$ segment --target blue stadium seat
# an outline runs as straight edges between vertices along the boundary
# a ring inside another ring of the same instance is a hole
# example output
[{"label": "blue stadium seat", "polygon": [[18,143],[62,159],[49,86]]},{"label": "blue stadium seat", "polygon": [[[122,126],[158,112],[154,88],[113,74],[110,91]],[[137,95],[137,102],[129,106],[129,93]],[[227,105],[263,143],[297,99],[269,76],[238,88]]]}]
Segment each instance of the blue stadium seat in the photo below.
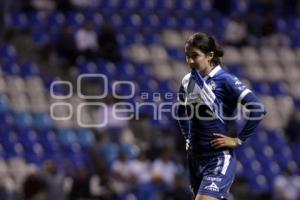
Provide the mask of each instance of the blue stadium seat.
[{"label": "blue stadium seat", "polygon": [[44,30],[40,29],[35,30],[32,34],[32,39],[35,44],[39,46],[44,46],[49,44],[50,42],[50,37],[48,33]]},{"label": "blue stadium seat", "polygon": [[253,91],[258,94],[265,95],[269,95],[270,93],[270,89],[269,85],[265,82],[257,81],[252,81],[251,83]]},{"label": "blue stadium seat", "polygon": [[14,61],[17,59],[17,52],[14,46],[8,43],[5,43],[0,45],[0,56],[1,60]]},{"label": "blue stadium seat", "polygon": [[77,135],[77,139],[79,143],[82,147],[90,147],[96,142],[94,134],[90,129],[80,128],[76,131],[78,132]]},{"label": "blue stadium seat", "polygon": [[146,45],[155,44],[153,43],[160,44],[162,41],[161,36],[158,34],[157,33],[155,29],[153,31],[152,28],[147,27],[147,31],[148,32],[144,33],[144,41]]},{"label": "blue stadium seat", "polygon": [[0,94],[0,113],[8,112],[10,109],[10,105],[9,100],[6,94]]},{"label": "blue stadium seat", "polygon": [[100,13],[90,12],[92,11],[85,13],[85,16],[86,20],[90,21],[92,23],[94,28],[97,32],[101,30],[101,28],[105,21],[104,17],[102,13]]},{"label": "blue stadium seat", "polygon": [[140,78],[141,76],[143,79],[147,79],[151,77],[153,74],[152,69],[151,71],[151,66],[148,64],[135,64],[135,70],[137,75],[138,73]]},{"label": "blue stadium seat", "polygon": [[199,15],[196,19],[196,25],[197,29],[201,30],[205,32],[209,33],[213,31],[213,26],[214,24],[212,20],[206,17],[200,16]]},{"label": "blue stadium seat", "polygon": [[142,12],[146,11],[144,12],[149,12],[153,13],[152,12],[156,7],[156,1],[139,1],[138,4],[139,2],[138,6],[138,10],[141,10]]},{"label": "blue stadium seat", "polygon": [[28,28],[28,20],[27,16],[23,13],[16,11],[14,12],[12,12],[8,14],[8,24],[9,26],[14,28],[15,29],[20,30],[24,30]]},{"label": "blue stadium seat", "polygon": [[160,26],[160,20],[158,15],[153,13],[152,14],[146,15],[145,14],[142,18],[142,23],[145,28],[147,27],[149,28],[157,31]]},{"label": "blue stadium seat", "polygon": [[169,80],[163,80],[159,81],[159,92],[164,93],[162,94],[167,93],[175,93],[177,92],[177,88],[175,88],[174,82]]},{"label": "blue stadium seat", "polygon": [[289,93],[287,86],[282,82],[280,81],[274,81],[270,83],[270,87],[271,95],[275,96],[288,95]]},{"label": "blue stadium seat", "polygon": [[56,12],[55,11],[53,12],[48,15],[47,24],[50,27],[61,27],[65,24],[66,20],[65,16],[62,13]]},{"label": "blue stadium seat", "polygon": [[34,144],[38,142],[38,136],[36,132],[37,131],[35,131],[31,129],[26,129],[19,131],[18,136],[18,137],[20,141],[23,145],[24,147],[29,148],[29,147],[31,148]]},{"label": "blue stadium seat", "polygon": [[[7,157],[8,158],[14,157],[22,154],[22,146],[20,146],[20,145],[17,134],[13,131],[8,129],[9,130],[1,131],[0,138],[0,140],[5,152],[5,154]],[[21,147],[21,149],[19,148],[17,147]]]},{"label": "blue stadium seat", "polygon": [[250,187],[253,193],[258,194],[269,192],[271,188],[271,185],[267,182],[267,178],[262,174],[259,174],[255,176],[250,180]]},{"label": "blue stadium seat", "polygon": [[0,128],[9,127],[13,127],[15,123],[15,120],[13,114],[9,112],[6,112],[2,113],[1,111],[0,116],[0,122],[1,126]]},{"label": "blue stadium seat", "polygon": [[120,152],[121,152],[126,154],[128,159],[135,159],[137,156],[139,152],[139,148],[135,145],[129,144],[125,144],[126,145],[122,145],[120,148]]},{"label": "blue stadium seat", "polygon": [[38,66],[34,63],[28,62],[29,63],[25,63],[20,66],[21,71],[21,75],[24,77],[38,76],[39,74],[39,70]]},{"label": "blue stadium seat", "polygon": [[169,56],[177,60],[181,61],[185,60],[185,54],[183,50],[182,49],[174,48],[167,48],[167,53],[168,51]]},{"label": "blue stadium seat", "polygon": [[20,74],[20,68],[18,64],[14,62],[6,62],[8,63],[4,63],[2,66],[2,68],[5,74],[12,76],[19,76]]},{"label": "blue stadium seat", "polygon": [[231,65],[226,65],[227,70],[231,73],[240,78],[245,76],[243,68],[245,67],[241,65],[237,65],[229,64]]},{"label": "blue stadium seat", "polygon": [[82,26],[85,20],[85,16],[82,13],[78,12],[69,12],[66,17],[66,20],[68,25],[73,27],[74,28],[78,28]]},{"label": "blue stadium seat", "polygon": [[52,128],[53,124],[52,120],[49,115],[49,113],[45,112],[37,112],[32,114],[33,118],[33,127],[34,127],[38,129],[47,129]]},{"label": "blue stadium seat", "polygon": [[110,19],[111,24],[112,24],[115,29],[118,29],[123,26],[123,23],[122,16],[116,13],[110,13],[110,14],[105,16],[106,19]]},{"label": "blue stadium seat", "polygon": [[183,17],[179,18],[179,24],[178,26],[183,28],[184,29],[190,30],[194,30],[198,27],[196,27],[195,19],[192,17],[181,16]]},{"label": "blue stadium seat", "polygon": [[138,13],[135,13],[131,14],[127,16],[123,16],[122,19],[122,27],[125,28],[130,28],[135,27],[135,29],[136,29],[140,28],[142,24],[142,20],[140,15]]},{"label": "blue stadium seat", "polygon": [[20,111],[18,112],[14,112],[15,123],[18,128],[22,129],[31,127],[33,123],[33,120],[31,114],[27,112]]},{"label": "blue stadium seat", "polygon": [[113,79],[116,75],[117,74],[117,70],[115,64],[107,62],[100,61],[97,65],[98,69],[98,73],[104,74],[105,75],[109,78]]},{"label": "blue stadium seat", "polygon": [[74,131],[70,129],[59,129],[58,132],[58,139],[61,145],[62,144],[64,146],[69,147],[67,146],[72,146],[73,144],[77,143],[77,139],[76,135]]},{"label": "blue stadium seat", "polygon": [[137,75],[136,71],[136,67],[131,64],[131,63],[124,62],[120,62],[116,64],[116,68],[118,72],[118,74],[122,81],[123,80],[133,80]]},{"label": "blue stadium seat", "polygon": [[197,13],[200,13],[204,15],[208,14],[208,11],[209,13],[212,9],[212,6],[210,1],[195,1],[193,6],[192,7],[197,10]]},{"label": "blue stadium seat", "polygon": [[49,158],[49,156],[59,154],[59,145],[56,134],[55,133],[53,130],[49,129],[50,130],[39,130],[38,133],[39,141],[40,143],[43,147],[45,153]]},{"label": "blue stadium seat", "polygon": [[175,28],[179,27],[179,24],[177,20],[174,16],[168,16],[170,15],[164,16],[166,15],[161,15],[160,18],[160,27],[162,27],[168,29],[177,29]]},{"label": "blue stadium seat", "polygon": [[119,153],[119,146],[115,144],[111,143],[106,143],[102,145],[101,146],[99,150],[99,153],[104,156],[105,159],[108,164],[112,164],[112,163],[117,157]]},{"label": "blue stadium seat", "polygon": [[34,11],[27,13],[28,21],[28,25],[31,29],[42,28],[46,28],[47,24],[47,14],[45,12],[41,12]]},{"label": "blue stadium seat", "polygon": [[97,65],[95,63],[91,62],[84,61],[80,63],[79,64],[79,68],[80,74],[93,74],[97,73]]},{"label": "blue stadium seat", "polygon": [[278,33],[283,33],[283,34],[287,33],[288,29],[289,30],[288,26],[289,27],[286,21],[287,20],[285,20],[281,18],[277,18],[275,22],[276,30]]}]

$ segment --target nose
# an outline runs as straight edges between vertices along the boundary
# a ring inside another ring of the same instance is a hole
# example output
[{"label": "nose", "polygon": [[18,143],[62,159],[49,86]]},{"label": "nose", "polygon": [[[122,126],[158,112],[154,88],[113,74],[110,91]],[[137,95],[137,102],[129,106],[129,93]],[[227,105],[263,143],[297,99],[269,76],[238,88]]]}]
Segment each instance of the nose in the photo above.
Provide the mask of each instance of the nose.
[{"label": "nose", "polygon": [[193,64],[194,62],[195,61],[191,58],[187,58],[188,65],[189,64]]}]

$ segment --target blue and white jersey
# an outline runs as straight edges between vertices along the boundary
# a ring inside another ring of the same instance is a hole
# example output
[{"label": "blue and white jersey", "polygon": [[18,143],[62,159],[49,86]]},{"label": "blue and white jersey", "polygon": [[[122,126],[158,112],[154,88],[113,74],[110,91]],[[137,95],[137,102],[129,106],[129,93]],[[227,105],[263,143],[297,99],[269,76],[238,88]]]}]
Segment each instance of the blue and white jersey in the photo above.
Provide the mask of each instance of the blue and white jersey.
[{"label": "blue and white jersey", "polygon": [[[232,117],[235,112],[238,103],[253,102],[259,102],[252,92],[244,84],[240,82],[238,78],[224,70],[218,65],[206,76],[203,79],[200,74],[195,70],[183,77],[179,93],[179,99],[180,105],[178,108],[177,114],[180,119],[178,120],[182,132],[185,138],[190,140],[190,150],[195,151],[213,151],[213,149],[210,145],[210,142],[213,138],[213,133],[219,133],[227,135],[227,131],[226,129],[227,121],[223,118]],[[259,120],[254,124],[250,122],[251,127],[244,127],[247,129],[246,133],[241,133],[240,139],[244,140],[252,133],[254,128],[258,125]],[[264,114],[265,110],[264,112],[258,114]]]}]

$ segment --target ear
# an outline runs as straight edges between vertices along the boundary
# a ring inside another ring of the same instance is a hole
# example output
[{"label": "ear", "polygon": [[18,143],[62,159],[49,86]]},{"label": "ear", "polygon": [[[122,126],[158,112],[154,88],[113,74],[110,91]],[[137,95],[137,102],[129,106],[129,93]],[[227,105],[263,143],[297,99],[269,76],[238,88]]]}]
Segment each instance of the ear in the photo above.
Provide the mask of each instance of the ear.
[{"label": "ear", "polygon": [[208,55],[206,55],[209,61],[211,61],[212,60],[214,56],[214,52],[212,51],[208,53],[206,54]]}]

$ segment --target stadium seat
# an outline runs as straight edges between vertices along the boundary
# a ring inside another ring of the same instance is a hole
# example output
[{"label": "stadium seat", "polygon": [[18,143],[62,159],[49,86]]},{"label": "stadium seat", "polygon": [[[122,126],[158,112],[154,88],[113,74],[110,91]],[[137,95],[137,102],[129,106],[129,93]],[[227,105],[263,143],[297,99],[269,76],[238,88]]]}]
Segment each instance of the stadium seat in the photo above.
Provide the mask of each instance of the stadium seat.
[{"label": "stadium seat", "polygon": [[59,130],[58,131],[58,139],[60,143],[64,146],[73,146],[71,145],[77,143],[77,139],[76,135],[74,131],[70,129],[61,129]]},{"label": "stadium seat", "polygon": [[184,46],[184,44],[182,40],[181,39],[181,35],[175,31],[170,29],[166,29],[168,30],[163,31],[162,36],[163,42],[167,47],[174,48],[183,48]]},{"label": "stadium seat", "polygon": [[169,58],[165,48],[161,45],[157,44],[151,44],[153,45],[149,45],[148,47],[150,55],[150,60],[153,61],[157,60],[158,61],[167,61]]},{"label": "stadium seat", "polygon": [[10,127],[9,128],[13,127],[13,126],[15,122],[14,115],[13,117],[12,113],[8,112],[4,112],[2,113],[1,111],[0,116],[0,122],[2,125],[1,129],[2,128],[6,128]]},{"label": "stadium seat", "polygon": [[7,92],[7,85],[5,80],[1,75],[0,77],[0,94],[2,94],[6,92]]},{"label": "stadium seat", "polygon": [[8,75],[11,76],[19,76],[20,72],[20,68],[18,64],[13,61],[8,61],[10,62],[3,63],[2,68],[3,72]]},{"label": "stadium seat", "polygon": [[8,25],[13,28],[19,30],[25,30],[28,26],[28,20],[27,16],[23,13],[19,12],[12,12],[8,14]]},{"label": "stadium seat", "polygon": [[201,30],[205,32],[209,33],[213,31],[213,25],[214,25],[212,20],[210,18],[199,15],[198,17],[197,15],[196,22],[196,27]]},{"label": "stadium seat", "polygon": [[20,77],[15,76],[13,77],[8,77],[7,80],[7,88],[8,92],[12,94],[13,93],[24,93],[26,90],[25,86],[24,79]]},{"label": "stadium seat", "polygon": [[248,63],[244,66],[246,67],[246,72],[248,75],[250,79],[255,80],[262,80],[264,79],[264,75],[265,73],[264,69],[261,64],[255,63]]},{"label": "stadium seat", "polygon": [[280,57],[281,62],[284,63],[295,63],[296,61],[296,56],[293,50],[287,47],[283,47],[279,49],[278,53]]},{"label": "stadium seat", "polygon": [[39,12],[34,11],[30,12],[27,15],[28,22],[28,26],[32,29],[41,28],[45,28],[47,25],[47,13],[43,12]]},{"label": "stadium seat", "polygon": [[259,52],[253,47],[243,47],[241,51],[242,57],[242,58],[246,63],[250,63],[255,62],[253,63],[258,63],[260,60]]},{"label": "stadium seat", "polygon": [[235,48],[230,46],[226,46],[225,48],[224,46],[224,52],[226,52],[224,56],[224,63],[227,63],[228,65],[235,64],[240,64],[241,62],[242,56],[240,52]]},{"label": "stadium seat", "polygon": [[82,26],[84,22],[85,18],[85,17],[82,13],[78,12],[71,12],[67,14],[66,19],[68,25],[74,28],[78,28]]},{"label": "stadium seat", "polygon": [[12,61],[16,59],[17,57],[17,52],[14,46],[8,43],[3,43],[5,44],[1,44],[0,49],[0,58],[3,60]]},{"label": "stadium seat", "polygon": [[80,74],[93,74],[97,73],[97,65],[93,62],[85,62],[85,61],[79,64],[79,70]]},{"label": "stadium seat", "polygon": [[169,57],[179,61],[181,61],[185,60],[185,53],[183,49],[181,48],[167,48],[167,50]]},{"label": "stadium seat", "polygon": [[157,62],[152,65],[152,67],[155,77],[157,77],[157,79],[162,80],[171,79],[173,74],[173,71],[171,67],[168,62]]},{"label": "stadium seat", "polygon": [[25,93],[18,93],[14,92],[14,93],[10,95],[11,108],[15,111],[26,112],[24,111],[29,111],[30,105],[29,107],[28,99]]},{"label": "stadium seat", "polygon": [[9,100],[7,96],[8,95],[2,94],[0,92],[0,113],[2,113],[6,112],[10,110],[10,105]]},{"label": "stadium seat", "polygon": [[83,147],[91,147],[95,142],[95,138],[94,134],[91,130],[83,128],[79,128],[77,131],[77,136],[79,144]]},{"label": "stadium seat", "polygon": [[56,12],[55,11],[53,12],[48,15],[47,24],[48,26],[53,27],[62,27],[65,23],[66,19],[64,15],[62,13]]},{"label": "stadium seat", "polygon": [[52,128],[53,125],[52,120],[47,112],[35,112],[31,115],[33,115],[33,127],[37,128],[38,129],[45,129]]},{"label": "stadium seat", "polygon": [[25,112],[19,111],[21,112],[16,112],[14,113],[15,123],[18,128],[22,129],[31,127],[33,123],[33,120],[31,114],[27,112]]},{"label": "stadium seat", "polygon": [[101,155],[103,155],[107,162],[108,163],[111,165],[115,159],[116,159],[119,152],[119,146],[115,144],[111,143],[106,143],[102,145],[101,146],[99,150]]},{"label": "stadium seat", "polygon": [[137,63],[146,63],[150,61],[150,57],[148,49],[143,45],[141,44],[134,44],[129,47],[128,52],[129,60],[131,60]]},{"label": "stadium seat", "polygon": [[36,76],[39,74],[39,67],[34,63],[25,63],[20,67],[21,69],[21,76],[25,77],[29,77]]}]

